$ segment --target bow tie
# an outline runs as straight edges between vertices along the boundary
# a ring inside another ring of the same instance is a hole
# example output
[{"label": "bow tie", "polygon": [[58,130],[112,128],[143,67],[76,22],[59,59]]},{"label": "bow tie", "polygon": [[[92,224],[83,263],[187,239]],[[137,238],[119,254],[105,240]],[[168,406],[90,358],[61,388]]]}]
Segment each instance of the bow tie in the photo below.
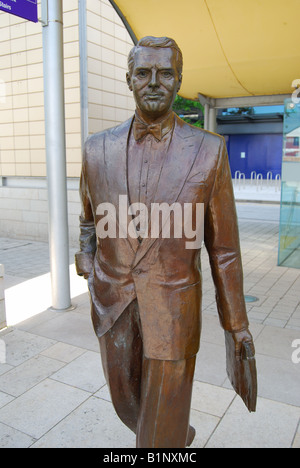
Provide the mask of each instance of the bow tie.
[{"label": "bow tie", "polygon": [[145,137],[146,135],[151,134],[158,140],[161,141],[162,137],[162,126],[160,123],[158,124],[147,125],[142,123],[143,122],[135,121],[133,125],[133,129],[135,140],[139,140]]}]

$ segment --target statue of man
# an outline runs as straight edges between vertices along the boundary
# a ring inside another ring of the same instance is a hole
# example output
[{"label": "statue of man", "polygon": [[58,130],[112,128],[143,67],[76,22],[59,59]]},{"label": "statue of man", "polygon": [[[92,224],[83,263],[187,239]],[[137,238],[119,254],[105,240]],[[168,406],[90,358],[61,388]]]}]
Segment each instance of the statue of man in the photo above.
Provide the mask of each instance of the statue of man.
[{"label": "statue of man", "polygon": [[[145,37],[133,48],[128,59],[127,83],[134,96],[136,104],[136,114],[122,125],[90,136],[85,145],[81,181],[82,213],[80,219],[80,251],[76,255],[77,273],[88,279],[94,329],[99,340],[103,367],[115,409],[120,418],[136,435],[136,447],[141,448],[184,448],[192,443],[196,431],[189,424],[190,406],[196,355],[199,349],[201,325],[201,272],[200,255],[202,242],[188,245],[189,238],[185,231],[180,235],[175,235],[175,212],[169,217],[171,236],[151,235],[153,207],[170,206],[184,209],[189,203],[191,218],[197,217],[197,207],[203,206],[203,228],[205,245],[209,255],[221,325],[233,340],[235,360],[241,360],[243,344],[247,343],[254,353],[253,339],[249,331],[243,291],[243,279],[237,222],[229,163],[224,139],[218,135],[190,126],[175,115],[171,108],[181,86],[183,62],[181,50],[173,39]],[[111,209],[110,216],[104,216]]]}]

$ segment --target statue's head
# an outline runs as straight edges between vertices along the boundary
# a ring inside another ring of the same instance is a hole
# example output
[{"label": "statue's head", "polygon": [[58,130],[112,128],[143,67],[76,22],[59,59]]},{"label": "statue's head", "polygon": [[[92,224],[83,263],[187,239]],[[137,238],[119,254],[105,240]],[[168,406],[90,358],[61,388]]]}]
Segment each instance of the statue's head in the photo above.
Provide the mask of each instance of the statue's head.
[{"label": "statue's head", "polygon": [[129,88],[133,93],[137,107],[144,116],[151,120],[160,118],[167,114],[172,107],[175,98],[181,86],[182,80],[183,59],[181,51],[176,43],[173,39],[167,38],[144,37],[138,43],[131,51],[128,58],[128,66],[127,81]]}]

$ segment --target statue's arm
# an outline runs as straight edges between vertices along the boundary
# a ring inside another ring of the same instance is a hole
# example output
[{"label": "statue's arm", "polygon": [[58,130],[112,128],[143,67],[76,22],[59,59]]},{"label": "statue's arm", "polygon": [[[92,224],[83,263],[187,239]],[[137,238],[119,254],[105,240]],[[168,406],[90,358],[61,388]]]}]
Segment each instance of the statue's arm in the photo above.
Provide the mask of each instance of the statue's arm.
[{"label": "statue's arm", "polygon": [[245,340],[252,343],[252,337],[248,329],[249,325],[245,304],[243,284],[243,275],[237,219],[231,174],[225,141],[222,137],[219,150],[219,156],[214,183],[205,219],[205,243],[209,256],[213,279],[215,284],[217,305],[220,321],[224,330],[231,332],[235,343],[236,355],[240,357],[242,350],[242,344]]},{"label": "statue's arm", "polygon": [[80,250],[76,253],[75,258],[76,269],[78,275],[83,276],[87,278],[92,270],[94,258],[96,250],[96,232],[94,218],[90,198],[88,184],[86,173],[86,151],[85,149],[83,157],[82,169],[80,181],[81,213],[79,220],[80,222],[80,237],[79,235]]}]

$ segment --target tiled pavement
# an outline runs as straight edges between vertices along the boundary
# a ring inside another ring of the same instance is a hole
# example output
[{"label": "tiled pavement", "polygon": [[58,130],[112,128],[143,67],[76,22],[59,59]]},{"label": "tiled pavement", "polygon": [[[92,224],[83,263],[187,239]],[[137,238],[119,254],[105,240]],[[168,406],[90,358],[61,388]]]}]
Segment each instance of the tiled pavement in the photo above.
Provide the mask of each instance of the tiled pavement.
[{"label": "tiled pavement", "polygon": [[[48,309],[51,301],[49,289],[49,264],[48,245],[41,243],[0,238],[0,262],[5,264],[6,304],[9,327],[0,333],[0,362],[0,442],[0,447],[68,448],[77,447],[87,448],[94,447],[117,448],[136,446],[134,436],[119,421],[113,410],[101,368],[98,346],[89,317],[89,302],[85,281],[76,276],[73,264],[70,268],[72,299],[76,307],[72,312],[55,312]],[[300,339],[300,270],[276,266],[277,258],[279,205],[238,204],[238,209],[245,281],[245,294],[258,297],[258,301],[247,305],[251,328],[256,345],[259,391],[257,412],[249,414],[238,396],[233,392],[226,377],[224,337],[218,322],[214,298],[214,291],[206,252],[202,259],[204,280],[203,325],[201,348],[197,359],[192,406],[191,421],[197,432],[192,448],[212,447],[275,448],[300,447],[300,364],[292,363],[293,342]],[[71,248],[71,265],[75,248]]]}]

